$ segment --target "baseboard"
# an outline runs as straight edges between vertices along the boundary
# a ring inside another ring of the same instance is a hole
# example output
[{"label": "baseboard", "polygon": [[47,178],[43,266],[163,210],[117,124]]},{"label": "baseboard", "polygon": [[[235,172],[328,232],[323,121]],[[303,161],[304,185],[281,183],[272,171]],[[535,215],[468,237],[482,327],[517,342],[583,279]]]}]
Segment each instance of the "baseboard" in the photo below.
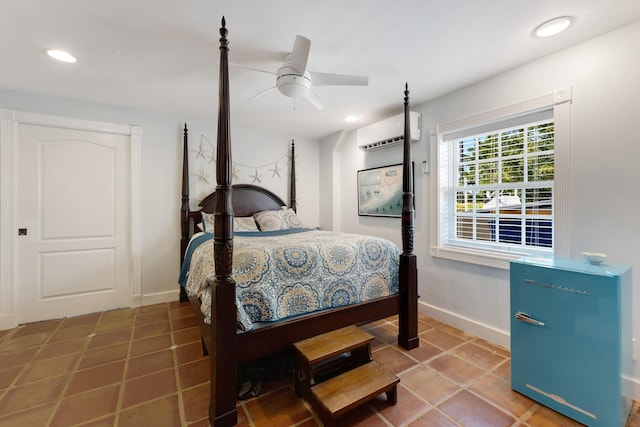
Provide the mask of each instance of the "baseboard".
[{"label": "baseboard", "polygon": [[622,376],[623,386],[623,391],[626,387],[630,387],[626,390],[631,390],[631,395],[632,399],[636,401],[640,401],[640,380],[636,378],[630,377],[624,375]]},{"label": "baseboard", "polygon": [[508,349],[510,348],[510,335],[508,331],[504,331],[458,314],[432,305],[421,301],[418,302],[418,311],[425,315],[448,324],[485,340]]},{"label": "baseboard", "polygon": [[142,306],[142,298],[141,294],[135,294],[131,296],[130,305],[131,308],[136,308]]},{"label": "baseboard", "polygon": [[174,290],[156,293],[142,295],[140,299],[140,306],[146,306],[156,304],[172,302],[179,301],[179,293],[180,295],[179,288]]},{"label": "baseboard", "polygon": [[0,330],[6,330],[15,328],[17,326],[17,318],[15,313],[10,313],[12,314],[4,314],[0,315]]},{"label": "baseboard", "polygon": [[[133,308],[157,304],[179,301],[179,289],[170,291],[144,295],[132,295],[131,300],[131,307]],[[0,331],[5,330],[12,329],[18,326],[16,313],[10,314],[0,314]]]}]

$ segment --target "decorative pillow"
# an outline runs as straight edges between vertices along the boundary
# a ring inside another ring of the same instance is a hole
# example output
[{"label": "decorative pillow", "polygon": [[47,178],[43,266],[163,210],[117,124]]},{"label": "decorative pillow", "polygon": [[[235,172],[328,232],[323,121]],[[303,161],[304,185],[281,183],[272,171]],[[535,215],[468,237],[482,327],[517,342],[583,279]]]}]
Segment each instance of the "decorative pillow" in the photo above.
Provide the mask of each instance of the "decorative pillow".
[{"label": "decorative pillow", "polygon": [[209,233],[213,233],[214,231],[214,215],[215,214],[202,212],[201,215],[202,215],[202,219],[203,231]]},{"label": "decorative pillow", "polygon": [[294,228],[301,228],[303,226],[296,214],[292,209],[288,208],[289,209],[262,211],[253,215],[259,227],[260,231],[271,231],[284,230]]},{"label": "decorative pillow", "polygon": [[234,231],[259,231],[253,216],[248,217],[234,217]]},{"label": "decorative pillow", "polygon": [[282,213],[284,220],[288,225],[289,227],[287,228],[300,228],[304,227],[296,213],[293,209],[288,208],[288,209],[283,210]]},{"label": "decorative pillow", "polygon": [[[234,217],[234,231],[259,231],[257,226],[253,217]],[[214,214],[206,213],[202,212],[202,221],[203,231],[210,233],[214,233]]]}]

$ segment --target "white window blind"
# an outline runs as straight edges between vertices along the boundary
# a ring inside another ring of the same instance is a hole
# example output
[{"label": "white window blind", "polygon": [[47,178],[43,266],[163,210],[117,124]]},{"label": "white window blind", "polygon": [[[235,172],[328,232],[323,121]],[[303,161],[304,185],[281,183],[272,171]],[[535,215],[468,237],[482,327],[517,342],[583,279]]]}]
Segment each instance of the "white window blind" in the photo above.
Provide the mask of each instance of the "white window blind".
[{"label": "white window blind", "polygon": [[452,165],[453,179],[450,184],[452,196],[448,205],[449,230],[448,243],[493,248],[503,251],[540,250],[553,249],[554,124],[552,119],[497,129],[490,132],[471,135],[447,142],[453,150]]}]

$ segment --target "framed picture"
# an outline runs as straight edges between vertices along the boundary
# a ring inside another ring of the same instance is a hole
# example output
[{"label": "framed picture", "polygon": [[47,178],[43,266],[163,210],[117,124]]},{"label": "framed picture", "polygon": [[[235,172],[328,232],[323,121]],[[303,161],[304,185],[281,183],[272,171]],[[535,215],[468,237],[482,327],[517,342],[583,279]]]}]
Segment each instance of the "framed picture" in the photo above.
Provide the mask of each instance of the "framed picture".
[{"label": "framed picture", "polygon": [[357,171],[358,199],[358,216],[372,216],[401,217],[403,200],[402,175],[403,175],[402,164],[392,165],[361,170]]}]

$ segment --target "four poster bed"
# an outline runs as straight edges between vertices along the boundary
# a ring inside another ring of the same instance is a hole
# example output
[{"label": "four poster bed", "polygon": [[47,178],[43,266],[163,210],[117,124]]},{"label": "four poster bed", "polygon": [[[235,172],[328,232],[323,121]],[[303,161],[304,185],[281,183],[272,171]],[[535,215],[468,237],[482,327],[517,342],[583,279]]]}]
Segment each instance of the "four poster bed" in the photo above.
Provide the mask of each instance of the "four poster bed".
[{"label": "four poster bed", "polygon": [[[197,211],[190,211],[189,204],[188,136],[185,124],[181,219],[181,261],[183,265],[181,284],[191,279],[189,295],[181,288],[181,300],[189,299],[200,325],[203,341],[211,361],[210,423],[215,426],[231,426],[237,423],[236,396],[236,374],[238,365],[289,349],[294,342],[347,326],[370,322],[395,315],[399,316],[398,344],[407,349],[417,348],[417,278],[416,259],[413,253],[413,198],[409,126],[408,88],[405,92],[405,133],[403,173],[402,250],[385,240],[372,237],[305,229],[300,229],[296,215],[294,146],[291,147],[291,179],[288,208],[282,199],[265,188],[248,184],[231,185],[232,167],[231,157],[227,30],[223,17],[220,32],[220,71],[216,171],[217,189],[201,202]],[[247,219],[269,229],[274,213],[285,225],[273,231],[238,231]],[[196,237],[208,241],[209,248],[198,255],[192,234],[202,220],[205,231],[214,231],[205,238],[201,234]],[[257,286],[262,287],[267,276],[279,290],[268,290],[259,296],[247,290],[249,282],[260,282]],[[299,301],[316,301],[307,314],[300,307]],[[338,241],[338,234],[344,234],[347,241],[340,240],[339,247],[329,246],[329,241]],[[307,237],[320,233],[329,233],[329,237],[308,241]],[[292,247],[277,246],[287,239],[294,242]],[[355,288],[354,281],[362,280],[364,288]],[[297,291],[288,299],[282,295],[291,290]],[[265,240],[275,245],[266,250]],[[332,274],[339,279],[334,282],[328,279]],[[356,275],[348,276],[346,270],[352,270]],[[314,262],[299,263],[303,258]],[[199,278],[192,277],[199,268]],[[340,282],[338,289],[332,285]]]}]

